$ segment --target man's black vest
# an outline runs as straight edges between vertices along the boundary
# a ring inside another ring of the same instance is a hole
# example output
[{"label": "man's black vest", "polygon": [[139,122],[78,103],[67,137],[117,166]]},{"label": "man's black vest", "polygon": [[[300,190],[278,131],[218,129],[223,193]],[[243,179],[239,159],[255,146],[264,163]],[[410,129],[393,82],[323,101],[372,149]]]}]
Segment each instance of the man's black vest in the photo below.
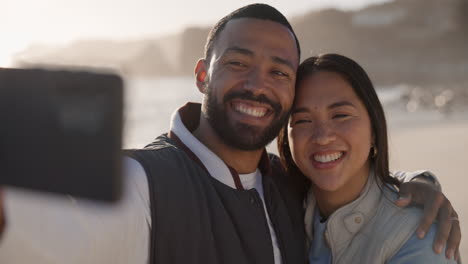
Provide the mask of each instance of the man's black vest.
[{"label": "man's black vest", "polygon": [[[218,264],[222,263],[237,264],[249,263],[254,264],[274,264],[273,249],[270,234],[261,198],[256,190],[240,190],[231,188],[213,178],[186,147],[163,134],[146,148],[132,151],[130,155],[141,163],[147,174],[150,192],[151,211],[150,264]],[[262,163],[271,168],[267,171],[262,170],[265,203],[275,231],[284,264],[306,263],[305,235],[303,226],[302,197],[290,185],[276,158],[264,155]],[[273,158],[272,166],[268,166],[271,158]]]}]

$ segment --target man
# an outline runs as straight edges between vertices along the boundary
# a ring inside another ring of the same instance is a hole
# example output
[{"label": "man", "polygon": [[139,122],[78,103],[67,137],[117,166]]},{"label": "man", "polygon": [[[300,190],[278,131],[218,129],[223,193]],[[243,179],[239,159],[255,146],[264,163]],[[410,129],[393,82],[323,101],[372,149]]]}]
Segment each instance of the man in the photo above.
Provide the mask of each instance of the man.
[{"label": "man", "polygon": [[295,74],[300,59],[300,51],[297,39],[289,23],[277,10],[265,5],[251,5],[233,12],[215,25],[209,35],[205,50],[205,58],[198,62],[195,69],[197,88],[204,94],[203,105],[188,104],[174,113],[170,133],[160,137],[146,148],[134,152],[133,156],[143,167],[150,182],[152,219],[151,246],[152,262],[157,263],[296,263],[304,262],[301,197],[291,187],[286,176],[282,174],[274,161],[270,162],[263,147],[275,138],[279,130],[287,120],[294,96]]},{"label": "man", "polygon": [[[197,87],[204,95],[203,105],[187,104],[173,115],[169,134],[161,136],[144,149],[132,151],[125,161],[126,197],[118,207],[103,213],[106,209],[80,201],[71,200],[82,214],[78,215],[74,225],[68,225],[50,218],[49,225],[60,225],[56,237],[65,233],[68,238],[51,241],[58,249],[46,256],[58,263],[149,263],[306,263],[306,254],[300,193],[295,189],[274,158],[267,155],[264,148],[274,138],[288,117],[294,97],[295,74],[300,58],[299,44],[289,23],[276,9],[266,5],[250,5],[235,11],[218,22],[209,35],[204,59],[199,61],[195,69]],[[65,213],[63,208],[54,212],[64,218],[78,210]],[[7,227],[4,242],[10,246],[9,231]],[[451,215],[451,206],[443,207],[446,215]],[[15,221],[8,221],[14,230]],[[29,247],[43,249],[39,244]],[[414,192],[415,197],[422,192]],[[55,258],[51,255],[64,255]],[[41,234],[50,236],[50,232]]]}]

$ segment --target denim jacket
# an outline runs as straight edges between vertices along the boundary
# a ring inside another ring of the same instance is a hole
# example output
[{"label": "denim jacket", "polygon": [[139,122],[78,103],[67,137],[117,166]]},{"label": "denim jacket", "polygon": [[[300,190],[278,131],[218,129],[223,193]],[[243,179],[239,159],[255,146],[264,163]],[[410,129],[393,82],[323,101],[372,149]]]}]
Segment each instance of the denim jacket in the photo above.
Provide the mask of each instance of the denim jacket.
[{"label": "denim jacket", "polygon": [[[328,219],[326,229],[324,233],[324,238],[331,251],[332,257],[332,263],[387,263],[403,249],[403,245],[412,237],[418,225],[422,215],[422,210],[414,207],[400,208],[393,203],[399,197],[392,187],[379,183],[371,169],[368,180],[363,190],[357,199],[334,212]],[[316,202],[312,192],[309,192],[306,202],[305,225],[309,241],[313,238],[313,224]],[[447,260],[443,256],[438,258],[430,258],[428,262],[428,257],[420,261],[413,258],[411,263],[454,263]],[[432,252],[432,243],[425,243],[421,240],[415,243],[424,243],[422,247],[413,247],[417,250],[423,250],[428,253]],[[418,252],[413,252],[416,256]]]}]

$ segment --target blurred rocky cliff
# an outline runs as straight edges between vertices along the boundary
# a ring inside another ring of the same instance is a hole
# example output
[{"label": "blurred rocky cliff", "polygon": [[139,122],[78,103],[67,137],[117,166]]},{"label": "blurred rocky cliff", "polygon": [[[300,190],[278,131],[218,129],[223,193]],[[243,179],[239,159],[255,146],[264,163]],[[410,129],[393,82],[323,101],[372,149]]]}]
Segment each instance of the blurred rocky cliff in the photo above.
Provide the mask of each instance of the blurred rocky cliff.
[{"label": "blurred rocky cliff", "polygon": [[[320,53],[335,52],[349,56],[361,63],[378,85],[389,85],[404,83],[417,85],[459,83],[468,83],[468,0],[397,0],[383,4],[373,5],[357,11],[342,11],[333,9],[314,11],[290,18],[300,40],[304,58]],[[114,68],[129,76],[146,77],[185,75],[192,74],[197,59],[203,56],[203,48],[209,29],[192,27],[174,35],[151,39],[124,41],[94,40],[81,41],[61,46],[33,46],[15,56],[15,66],[32,66],[45,64],[60,65],[73,65]]]}]

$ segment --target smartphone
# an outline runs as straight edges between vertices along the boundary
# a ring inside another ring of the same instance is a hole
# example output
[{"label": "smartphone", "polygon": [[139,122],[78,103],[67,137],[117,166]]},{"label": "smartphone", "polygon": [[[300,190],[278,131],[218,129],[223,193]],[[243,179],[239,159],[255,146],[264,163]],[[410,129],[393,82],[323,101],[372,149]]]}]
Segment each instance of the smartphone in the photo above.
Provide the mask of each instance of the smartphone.
[{"label": "smartphone", "polygon": [[115,74],[90,72],[75,70],[17,69],[0,68],[0,185],[8,185],[105,201],[117,201],[121,192],[121,161],[123,106],[123,80]]}]

